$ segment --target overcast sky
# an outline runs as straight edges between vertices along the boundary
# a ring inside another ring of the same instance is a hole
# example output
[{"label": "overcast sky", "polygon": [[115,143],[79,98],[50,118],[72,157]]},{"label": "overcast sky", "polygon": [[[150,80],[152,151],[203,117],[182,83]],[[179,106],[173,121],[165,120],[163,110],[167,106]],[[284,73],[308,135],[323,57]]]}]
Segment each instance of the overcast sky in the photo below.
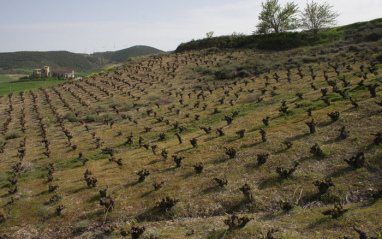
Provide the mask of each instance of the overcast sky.
[{"label": "overcast sky", "polygon": [[[198,39],[205,38],[207,32],[214,31],[214,36],[229,35],[235,32],[250,35],[255,29],[263,0],[138,0],[25,0],[0,0],[0,52],[29,51],[43,51],[64,50],[79,53],[88,53],[119,50],[137,45],[146,45],[166,51],[175,50],[180,43]],[[382,0],[338,0],[334,1],[328,1],[340,15],[338,19],[338,25],[344,25],[360,21],[366,21],[382,17]],[[294,0],[301,10],[306,6],[306,0]],[[280,4],[284,5],[289,0],[279,0]],[[325,0],[316,0],[315,2],[321,3]]]}]

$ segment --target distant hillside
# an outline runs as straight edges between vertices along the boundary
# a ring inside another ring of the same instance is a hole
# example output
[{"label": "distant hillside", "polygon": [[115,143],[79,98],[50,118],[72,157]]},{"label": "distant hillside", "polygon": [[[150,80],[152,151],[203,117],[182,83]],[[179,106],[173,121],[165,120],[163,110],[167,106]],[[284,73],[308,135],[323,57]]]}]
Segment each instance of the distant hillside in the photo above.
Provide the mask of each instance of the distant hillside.
[{"label": "distant hillside", "polygon": [[84,70],[96,69],[101,65],[106,63],[106,61],[99,58],[92,57],[84,54],[77,54],[65,51],[53,51],[49,52],[24,52],[4,53],[0,53],[0,67],[4,72],[19,69],[29,69],[40,68],[45,65],[49,65],[53,69],[57,69],[57,70],[66,68],[73,69],[77,71]]},{"label": "distant hillside", "polygon": [[160,50],[152,47],[139,45],[141,46],[135,46],[128,48],[112,52],[113,51],[107,52],[98,52],[91,55],[104,59],[108,60],[111,64],[113,62],[120,63],[125,62],[128,58],[154,54],[164,52]]},{"label": "distant hillside", "polygon": [[0,73],[11,73],[20,72],[20,69],[27,70],[38,68],[48,64],[52,69],[58,70],[65,69],[73,69],[78,72],[97,71],[102,69],[105,65],[113,63],[121,63],[127,61],[128,58],[159,53],[163,51],[147,46],[134,46],[129,48],[113,52],[101,52],[88,55],[88,54],[73,53],[66,51],[33,52],[23,51],[24,52],[0,53]]}]

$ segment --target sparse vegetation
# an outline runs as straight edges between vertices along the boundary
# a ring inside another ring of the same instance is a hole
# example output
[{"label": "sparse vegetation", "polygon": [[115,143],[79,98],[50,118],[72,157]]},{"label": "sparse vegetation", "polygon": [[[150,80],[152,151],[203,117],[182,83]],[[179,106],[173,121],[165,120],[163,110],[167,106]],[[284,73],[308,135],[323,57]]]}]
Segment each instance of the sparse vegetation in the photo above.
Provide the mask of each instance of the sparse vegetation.
[{"label": "sparse vegetation", "polygon": [[[6,234],[10,238],[30,237],[69,238],[118,238],[122,236],[141,238],[257,238],[266,236],[279,238],[356,237],[363,234],[377,238],[382,229],[379,224],[381,212],[381,120],[381,63],[374,60],[379,48],[378,42],[367,42],[363,40],[372,27],[378,29],[378,19],[369,23],[319,31],[317,41],[323,43],[330,38],[332,43],[277,52],[243,49],[209,48],[205,50],[186,50],[131,59],[121,66],[113,67],[83,79],[0,97],[0,165],[2,169],[0,173],[0,235]],[[281,33],[276,37],[271,34],[267,38],[292,39],[301,43],[305,33]],[[231,43],[242,40],[243,47],[246,43],[245,36],[234,35]],[[333,41],[345,31],[344,38],[354,34],[348,41]],[[337,35],[325,38],[324,34]],[[214,37],[205,40],[216,41]]]},{"label": "sparse vegetation", "polygon": [[15,130],[10,132],[9,132],[4,135],[4,137],[6,140],[19,138],[20,137],[22,136],[22,132]]}]

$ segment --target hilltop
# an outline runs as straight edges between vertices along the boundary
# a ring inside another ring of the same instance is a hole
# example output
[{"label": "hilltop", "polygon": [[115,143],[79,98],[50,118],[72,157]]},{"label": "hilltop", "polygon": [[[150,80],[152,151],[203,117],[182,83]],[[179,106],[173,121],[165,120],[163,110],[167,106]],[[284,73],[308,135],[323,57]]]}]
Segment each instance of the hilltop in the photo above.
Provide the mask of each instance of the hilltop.
[{"label": "hilltop", "polygon": [[255,35],[245,36],[247,35],[237,35],[214,37],[197,40],[193,40],[189,42],[183,43],[178,46],[175,52],[181,52],[193,50],[200,50],[215,47],[219,48],[250,49],[273,51],[277,51],[288,50],[301,47],[309,47],[343,41],[347,44],[359,44],[362,42],[375,42],[382,39],[382,17],[368,22],[359,22],[339,27],[321,29],[319,35],[315,41],[313,35],[310,31],[294,32],[283,32],[279,34]]},{"label": "hilltop", "polygon": [[45,65],[49,65],[53,69],[59,70],[66,69],[73,69],[77,72],[101,71],[106,65],[115,64],[119,64],[127,61],[128,58],[148,55],[153,54],[162,53],[163,51],[147,46],[134,46],[122,50],[106,52],[99,52],[91,54],[85,54],[73,53],[66,51],[35,52],[30,52],[26,51],[22,52],[6,53],[0,53],[0,71],[3,73],[8,73],[23,72],[26,70],[32,70],[36,68],[40,68]]},{"label": "hilltop", "polygon": [[[366,41],[370,29],[363,23],[358,25],[358,43],[352,38],[333,39],[324,43],[290,48],[283,51],[236,47],[214,47],[198,44],[198,49],[184,48],[172,53],[163,53],[131,59],[119,66],[107,69],[82,80],[70,81],[54,86],[26,91],[0,98],[0,111],[4,116],[0,121],[2,139],[0,143],[0,223],[0,236],[16,238],[184,238],[301,238],[377,237],[382,233],[381,219],[382,207],[382,150],[381,43],[381,39]],[[282,39],[283,35],[269,35],[270,39]]]},{"label": "hilltop", "polygon": [[127,61],[130,57],[136,57],[155,54],[162,53],[164,52],[162,51],[152,47],[146,46],[135,46],[133,47],[121,50],[110,52],[97,52],[92,54],[93,56],[102,58],[107,60],[111,63],[123,63]]}]

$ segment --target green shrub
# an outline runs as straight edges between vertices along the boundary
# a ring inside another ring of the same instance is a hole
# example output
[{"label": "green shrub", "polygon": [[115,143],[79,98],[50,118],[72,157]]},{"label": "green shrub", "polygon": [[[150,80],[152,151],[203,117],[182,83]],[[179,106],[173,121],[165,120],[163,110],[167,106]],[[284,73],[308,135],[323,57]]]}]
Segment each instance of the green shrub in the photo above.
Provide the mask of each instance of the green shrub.
[{"label": "green shrub", "polygon": [[382,62],[382,54],[380,54],[376,56],[376,58],[381,64]]},{"label": "green shrub", "polygon": [[250,75],[250,73],[246,70],[242,69],[244,70],[240,70],[238,73],[238,76],[244,78],[245,77],[249,77]]},{"label": "green shrub", "polygon": [[86,121],[89,122],[93,122],[100,121],[101,117],[99,115],[95,114],[90,114],[92,115],[86,115]]},{"label": "green shrub", "polygon": [[108,109],[107,108],[105,105],[99,104],[97,107],[98,110],[102,112],[104,112]]},{"label": "green shrub", "polygon": [[301,66],[302,60],[300,56],[294,56],[293,58],[289,58],[285,64],[285,67],[288,68],[297,68],[300,64]]},{"label": "green shrub", "polygon": [[235,67],[233,66],[226,66],[221,69],[215,72],[215,78],[218,79],[230,79],[237,75],[237,72]]},{"label": "green shrub", "polygon": [[213,81],[214,79],[214,77],[212,76],[204,76],[202,79],[202,80],[207,81]]},{"label": "green shrub", "polygon": [[374,42],[379,40],[382,39],[382,33],[377,31],[376,31],[374,32],[373,32],[369,34],[365,37],[365,41],[370,42]]},{"label": "green shrub", "polygon": [[99,77],[99,73],[91,73],[90,77],[93,78],[97,77],[98,75]]},{"label": "green shrub", "polygon": [[50,214],[51,208],[48,206],[43,205],[39,207],[37,211],[37,215],[40,217],[45,217]]},{"label": "green shrub", "polygon": [[111,103],[109,105],[110,109],[111,108],[118,106],[119,106],[119,102],[118,102],[113,99]]},{"label": "green shrub", "polygon": [[82,231],[86,230],[89,226],[90,228],[91,222],[89,219],[83,219],[85,220],[81,220],[76,223],[75,226],[78,231],[79,231],[83,230]]},{"label": "green shrub", "polygon": [[66,119],[70,122],[77,122],[78,120],[78,119],[75,114],[75,113],[71,111],[72,112],[67,112],[64,117]]},{"label": "green shrub", "polygon": [[117,68],[117,66],[114,66],[110,67],[104,70],[107,72],[115,71]]},{"label": "green shrub", "polygon": [[195,67],[195,72],[201,73],[203,75],[213,75],[215,73],[215,69],[211,68],[212,67],[208,68],[203,66],[199,66]]},{"label": "green shrub", "polygon": [[212,54],[221,52],[221,49],[220,49],[216,47],[214,47],[206,49],[206,53],[208,54]]},{"label": "green shrub", "polygon": [[339,55],[344,58],[347,58],[348,57],[348,53],[345,51],[341,51]]},{"label": "green shrub", "polygon": [[123,111],[130,111],[132,109],[133,105],[130,103],[124,103],[123,105],[122,103],[120,110]]},{"label": "green shrub", "polygon": [[321,55],[318,57],[318,61],[323,62],[327,61],[327,62],[331,60],[330,56],[325,55]]},{"label": "green shrub", "polygon": [[378,53],[382,52],[382,40],[378,41],[377,43],[371,44],[370,43],[369,47],[374,53]]},{"label": "green shrub", "polygon": [[350,52],[360,52],[360,50],[361,50],[359,46],[355,45],[350,45],[348,49]]},{"label": "green shrub", "polygon": [[328,53],[338,53],[339,51],[339,49],[334,47],[328,47],[328,49],[326,49],[330,52]]},{"label": "green shrub", "polygon": [[312,63],[317,62],[317,58],[313,57],[306,56],[302,58],[302,62],[305,63]]},{"label": "green shrub", "polygon": [[6,140],[11,139],[13,139],[21,137],[22,133],[19,131],[15,131],[17,130],[6,133],[4,137]]},{"label": "green shrub", "polygon": [[251,69],[251,70],[260,71],[264,68],[265,64],[263,63],[265,63],[263,59],[260,59],[260,57],[253,57],[248,59],[247,59],[243,65],[244,68],[248,70]]},{"label": "green shrub", "polygon": [[103,117],[108,120],[113,120],[115,117],[115,115],[111,113],[106,113]]},{"label": "green shrub", "polygon": [[371,49],[367,48],[363,49],[360,53],[359,56],[365,58],[363,59],[369,60],[371,56],[373,53],[373,51]]},{"label": "green shrub", "polygon": [[158,99],[159,98],[156,94],[152,94],[148,97],[150,101],[154,101]]}]

